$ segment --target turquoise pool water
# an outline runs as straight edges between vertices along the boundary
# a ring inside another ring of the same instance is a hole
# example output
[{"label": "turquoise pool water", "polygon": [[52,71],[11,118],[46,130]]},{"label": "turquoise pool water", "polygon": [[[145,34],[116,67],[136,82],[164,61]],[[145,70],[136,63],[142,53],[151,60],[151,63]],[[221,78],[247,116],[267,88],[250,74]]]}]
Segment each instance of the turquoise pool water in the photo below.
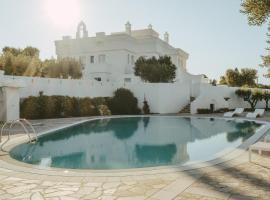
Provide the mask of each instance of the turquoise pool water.
[{"label": "turquoise pool water", "polygon": [[97,120],[91,121],[72,127],[68,128],[40,137],[37,143],[33,144],[27,143],[17,146],[11,150],[10,154],[13,158],[23,162],[41,166],[78,169],[115,169],[134,168],[186,164],[196,161],[209,160],[216,154],[228,148],[236,147],[255,133],[255,131],[263,125],[248,121],[201,118],[187,118],[171,116],[154,116],[152,117],[138,117],[116,118]]}]

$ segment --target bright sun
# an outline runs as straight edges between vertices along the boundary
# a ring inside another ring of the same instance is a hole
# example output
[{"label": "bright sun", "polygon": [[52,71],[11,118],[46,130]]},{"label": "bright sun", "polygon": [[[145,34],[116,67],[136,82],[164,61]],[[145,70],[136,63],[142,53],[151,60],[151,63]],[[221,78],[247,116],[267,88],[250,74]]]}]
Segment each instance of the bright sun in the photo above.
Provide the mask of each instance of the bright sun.
[{"label": "bright sun", "polygon": [[50,21],[56,25],[61,27],[66,28],[76,23],[80,20],[80,8],[79,1],[77,0],[44,0],[44,5],[43,7],[46,14]]}]

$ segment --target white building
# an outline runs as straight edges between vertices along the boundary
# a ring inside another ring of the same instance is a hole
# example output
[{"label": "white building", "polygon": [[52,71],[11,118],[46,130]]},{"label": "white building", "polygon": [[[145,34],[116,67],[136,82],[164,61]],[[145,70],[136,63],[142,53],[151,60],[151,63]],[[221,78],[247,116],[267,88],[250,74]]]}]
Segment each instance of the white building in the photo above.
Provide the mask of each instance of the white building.
[{"label": "white building", "polygon": [[[197,113],[198,109],[203,108],[217,110],[222,108],[249,107],[247,103],[235,95],[236,88],[224,86],[212,86],[208,82],[202,75],[193,75],[188,73],[186,65],[189,55],[181,49],[172,47],[169,43],[169,34],[165,32],[163,40],[159,38],[159,34],[149,24],[148,28],[140,30],[132,30],[130,22],[125,25],[125,31],[108,35],[102,32],[96,33],[96,37],[88,37],[88,32],[85,25],[82,21],[78,26],[76,36],[74,39],[68,36],[63,37],[63,39],[55,42],[56,48],[56,53],[58,58],[71,57],[81,60],[84,66],[83,75],[83,79],[78,80],[72,79],[60,79],[52,78],[12,76],[4,76],[0,70],[0,113],[0,121],[15,119],[19,118],[19,98],[25,98],[31,96],[38,96],[41,91],[46,95],[59,95],[75,97],[108,97],[113,96],[114,91],[119,88],[126,88],[132,91],[135,96],[138,100],[139,107],[142,108],[145,97],[150,107],[151,112],[156,113],[176,113],[185,108],[190,108],[191,113]],[[177,75],[174,83],[152,83],[142,82],[139,77],[134,76],[134,66],[137,59],[142,56],[149,58],[153,56],[157,57],[165,55],[170,56],[173,62],[177,67]],[[258,103],[257,107],[261,108],[265,106],[263,101]],[[191,97],[196,100],[191,102]],[[22,85],[26,86],[18,90]]]},{"label": "white building", "polygon": [[58,58],[71,57],[79,59],[84,66],[83,75],[83,79],[90,79],[104,82],[113,82],[117,81],[134,82],[138,78],[134,76],[134,65],[137,59],[142,56],[148,58],[153,56],[157,57],[166,55],[171,57],[172,62],[177,66],[177,72],[176,81],[180,79],[181,75],[186,72],[186,63],[189,55],[184,51],[179,48],[175,48],[169,44],[169,34],[166,32],[163,40],[159,38],[159,34],[149,25],[146,29],[136,30],[132,30],[132,25],[128,22],[126,23],[124,32],[118,32],[107,35],[103,32],[99,32],[93,37],[89,37],[85,22],[80,22],[77,28],[76,38],[72,38],[69,36],[64,36],[63,39],[55,42],[56,48],[56,53]]}]

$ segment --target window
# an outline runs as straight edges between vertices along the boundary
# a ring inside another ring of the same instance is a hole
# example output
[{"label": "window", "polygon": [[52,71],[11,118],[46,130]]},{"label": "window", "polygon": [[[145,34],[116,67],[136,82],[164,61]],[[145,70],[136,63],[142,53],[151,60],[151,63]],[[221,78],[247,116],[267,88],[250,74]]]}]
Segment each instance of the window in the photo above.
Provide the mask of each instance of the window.
[{"label": "window", "polygon": [[102,54],[103,55],[99,55],[99,63],[105,63],[106,61],[106,56]]},{"label": "window", "polygon": [[125,77],[124,82],[131,82],[131,78],[126,78]]},{"label": "window", "polygon": [[101,81],[101,77],[96,77],[94,78],[95,80],[100,82]]},{"label": "window", "polygon": [[90,63],[94,63],[94,56],[90,56]]}]

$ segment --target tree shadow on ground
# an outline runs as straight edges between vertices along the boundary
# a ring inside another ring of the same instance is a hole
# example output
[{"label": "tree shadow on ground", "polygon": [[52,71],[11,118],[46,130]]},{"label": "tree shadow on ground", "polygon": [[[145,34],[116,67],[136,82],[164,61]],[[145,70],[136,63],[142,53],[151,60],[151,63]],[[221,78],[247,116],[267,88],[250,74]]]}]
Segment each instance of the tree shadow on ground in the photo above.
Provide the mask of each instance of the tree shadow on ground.
[{"label": "tree shadow on ground", "polygon": [[[215,177],[215,176],[211,174],[216,172],[206,172],[201,169],[194,169],[189,171],[185,171],[186,174],[192,177],[196,178],[196,176],[201,175],[201,176],[196,182],[202,183],[203,184],[209,188],[209,187],[217,192],[218,192],[227,196],[230,194],[229,200],[234,194],[238,198],[244,199],[247,200],[253,200],[258,199],[258,196],[254,196],[254,192],[255,189],[257,191],[261,190],[265,191],[269,191],[270,189],[270,180],[268,181],[261,179],[259,174],[258,176],[254,174],[250,173],[247,172],[240,169],[236,166],[232,166],[227,163],[222,163],[217,165],[211,166],[217,170],[223,172],[230,180],[226,182],[224,182]],[[243,181],[248,185],[253,187],[254,185],[254,190],[253,190],[251,192],[253,195],[247,193],[239,188],[227,185],[225,184],[229,182],[231,183],[231,179],[235,179],[239,182]],[[258,169],[262,174],[262,170],[269,170],[269,168],[264,166],[258,165],[264,169]],[[222,162],[221,158],[220,161]]]}]

